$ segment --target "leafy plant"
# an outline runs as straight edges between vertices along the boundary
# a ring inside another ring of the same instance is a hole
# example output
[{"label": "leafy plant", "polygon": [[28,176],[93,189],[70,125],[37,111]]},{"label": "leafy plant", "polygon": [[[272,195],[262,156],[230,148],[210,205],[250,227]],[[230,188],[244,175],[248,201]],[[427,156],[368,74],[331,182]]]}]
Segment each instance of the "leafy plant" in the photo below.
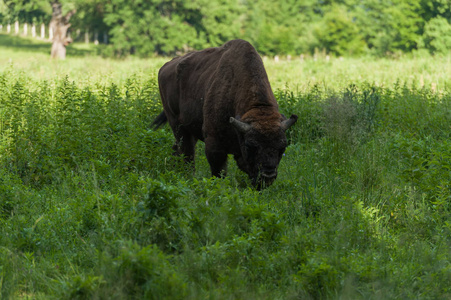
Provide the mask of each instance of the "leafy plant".
[{"label": "leafy plant", "polygon": [[267,190],[255,191],[231,158],[228,178],[211,178],[202,143],[196,147],[196,172],[189,171],[171,154],[172,134],[168,126],[156,131],[150,128],[151,120],[162,111],[155,74],[165,59],[141,60],[130,59],[117,61],[86,58],[87,63],[77,59],[57,63],[51,72],[36,53],[36,62],[5,67],[0,72],[0,290],[1,298],[150,298],[169,299],[230,298],[251,299],[328,298],[439,298],[448,295],[451,272],[449,265],[450,223],[450,93],[445,87],[449,80],[448,62],[416,57],[393,60],[319,58],[276,62],[264,59],[280,110],[284,115],[298,114],[300,120],[287,132],[289,143],[279,167],[277,181]]}]

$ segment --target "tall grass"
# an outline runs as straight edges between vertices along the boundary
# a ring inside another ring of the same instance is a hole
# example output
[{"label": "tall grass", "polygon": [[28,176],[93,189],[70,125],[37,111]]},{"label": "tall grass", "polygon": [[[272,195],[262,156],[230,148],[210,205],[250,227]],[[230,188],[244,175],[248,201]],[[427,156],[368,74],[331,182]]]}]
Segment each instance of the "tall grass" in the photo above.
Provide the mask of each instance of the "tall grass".
[{"label": "tall grass", "polygon": [[[335,90],[343,88],[351,84],[361,84],[368,83],[376,86],[389,88],[397,83],[444,92],[450,86],[451,70],[451,57],[443,56],[426,56],[406,55],[396,59],[367,57],[363,58],[328,58],[324,56],[302,58],[294,57],[290,60],[283,59],[277,62],[272,58],[264,56],[264,61],[273,89],[287,89],[294,92],[300,92],[311,89],[316,86],[325,89]],[[69,76],[70,80],[76,81],[78,85],[88,85],[93,82],[107,84],[112,81],[123,84],[126,79],[133,75],[156,76],[159,68],[171,58],[161,58],[143,59],[129,58],[121,60],[106,59],[96,55],[96,48],[93,44],[89,45],[75,43],[68,46],[68,59],[61,61],[54,61],[50,59],[50,42],[31,40],[0,34],[0,72],[10,68],[21,71],[34,80],[52,80]]]},{"label": "tall grass", "polygon": [[309,58],[302,60],[298,59],[284,60],[277,62],[269,58],[264,59],[272,86],[277,89],[287,88],[293,91],[301,91],[312,88],[317,85],[324,89],[338,90],[352,84],[363,84],[368,83],[380,87],[390,88],[397,83],[411,87],[431,89],[435,91],[441,91],[449,89],[451,72],[451,58],[438,56],[403,56],[397,59],[365,57],[361,58],[332,58],[318,57],[317,59]]},{"label": "tall grass", "polygon": [[[380,84],[368,73],[361,73],[362,80],[355,79],[358,72],[345,69],[346,61],[326,62],[316,61],[267,63],[269,74],[278,88],[275,93],[284,114],[298,113],[299,121],[287,132],[290,143],[280,165],[279,177],[272,186],[260,193],[252,189],[246,177],[231,160],[228,178],[212,179],[201,142],[197,149],[196,173],[186,172],[182,164],[171,155],[172,135],[168,127],[153,132],[149,124],[161,110],[155,76],[160,60],[115,61],[92,57],[87,59],[71,58],[63,62],[44,61],[33,66],[20,65],[20,59],[0,71],[0,299],[197,299],[201,298],[274,299],[437,299],[450,297],[451,264],[450,241],[451,157],[450,144],[451,98],[448,89],[412,81],[410,68],[423,59],[403,59],[406,65],[397,78]],[[305,84],[291,68],[308,67],[325,81]],[[336,63],[354,76],[347,79],[336,77],[335,69],[322,67]],[[45,75],[29,74],[30,69],[48,68],[52,64],[61,69]],[[99,61],[98,77],[91,75],[93,61]],[[382,73],[386,60],[372,65]],[[364,66],[368,61],[354,59],[354,64]]]}]

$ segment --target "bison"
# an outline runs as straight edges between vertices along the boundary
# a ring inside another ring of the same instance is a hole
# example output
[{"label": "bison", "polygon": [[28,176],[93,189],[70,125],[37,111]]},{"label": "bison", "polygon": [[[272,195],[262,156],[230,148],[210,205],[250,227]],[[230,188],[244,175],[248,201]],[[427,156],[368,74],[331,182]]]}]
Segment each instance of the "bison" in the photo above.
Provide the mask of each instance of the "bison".
[{"label": "bison", "polygon": [[189,53],[183,56],[177,57],[166,63],[159,71],[158,77],[159,89],[164,111],[153,121],[153,126],[157,128],[168,121],[176,140],[173,148],[178,155],[183,155],[186,162],[194,163],[195,145],[198,140],[205,141],[205,152],[213,176],[220,177],[226,175],[227,161],[228,154],[232,154],[239,168],[248,174],[253,185],[258,189],[268,186],[276,179],[278,166],[287,145],[285,131],[297,121],[297,116],[293,115],[288,119],[278,112],[278,105],[272,90],[261,58],[253,46],[245,40],[232,40],[219,47],[215,47]]}]

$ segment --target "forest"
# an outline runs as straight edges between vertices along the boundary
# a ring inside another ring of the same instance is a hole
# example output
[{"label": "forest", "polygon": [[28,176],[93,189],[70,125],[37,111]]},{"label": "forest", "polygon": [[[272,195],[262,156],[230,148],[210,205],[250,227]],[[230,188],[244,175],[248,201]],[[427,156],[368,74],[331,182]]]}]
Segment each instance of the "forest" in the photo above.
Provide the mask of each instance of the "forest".
[{"label": "forest", "polygon": [[212,46],[218,46],[231,39],[240,38],[249,40],[262,55],[313,55],[318,52],[336,56],[370,55],[377,56],[398,56],[402,53],[421,52],[440,55],[448,53],[451,46],[451,2],[444,0],[422,0],[418,1],[402,0],[282,0],[278,1],[266,0],[135,0],[131,1],[125,0],[62,0],[56,1],[34,0],[30,1],[4,0],[0,2],[0,24],[8,24],[17,21],[29,23],[49,23],[52,14],[51,3],[60,1],[64,11],[76,9],[77,13],[71,19],[71,31],[107,32],[109,37],[107,46],[98,48],[103,56],[121,57],[133,54],[143,57],[159,55],[172,55]]}]

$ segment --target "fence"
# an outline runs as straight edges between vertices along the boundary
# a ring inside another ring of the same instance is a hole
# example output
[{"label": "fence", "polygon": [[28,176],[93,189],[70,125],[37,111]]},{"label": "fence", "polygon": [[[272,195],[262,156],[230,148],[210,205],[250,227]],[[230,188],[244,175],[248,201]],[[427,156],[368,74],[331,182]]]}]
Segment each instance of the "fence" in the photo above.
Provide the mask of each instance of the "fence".
[{"label": "fence", "polygon": [[[51,28],[42,23],[41,25],[31,24],[32,25],[25,23],[21,24],[17,21],[12,24],[5,24],[7,25],[0,24],[0,33],[12,34],[16,35],[27,36],[43,40],[47,40],[51,41],[53,38],[53,33]],[[100,43],[108,44],[108,35],[106,32],[100,33],[96,30],[91,32],[87,29],[84,33],[79,29],[74,32],[69,32],[69,36],[73,38],[76,41],[84,41],[85,43],[89,43],[93,42],[96,45]]]}]

